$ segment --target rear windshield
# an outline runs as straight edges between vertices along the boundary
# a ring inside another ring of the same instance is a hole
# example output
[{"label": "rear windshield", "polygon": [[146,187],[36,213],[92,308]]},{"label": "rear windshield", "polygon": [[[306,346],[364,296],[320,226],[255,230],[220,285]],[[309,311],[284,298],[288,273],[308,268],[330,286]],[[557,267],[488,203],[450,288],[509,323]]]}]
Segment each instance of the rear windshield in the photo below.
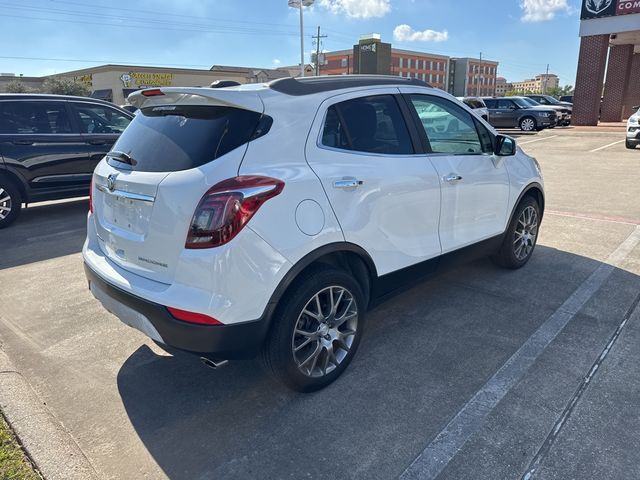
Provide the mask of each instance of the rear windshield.
[{"label": "rear windshield", "polygon": [[[184,170],[198,167],[211,161],[248,142],[256,130],[262,115],[255,112],[223,106],[167,106],[146,107],[138,111],[134,119],[121,135],[112,149],[114,156],[108,156],[108,162],[113,166],[137,171],[164,172]],[[118,152],[126,154],[127,162],[118,161]]]}]

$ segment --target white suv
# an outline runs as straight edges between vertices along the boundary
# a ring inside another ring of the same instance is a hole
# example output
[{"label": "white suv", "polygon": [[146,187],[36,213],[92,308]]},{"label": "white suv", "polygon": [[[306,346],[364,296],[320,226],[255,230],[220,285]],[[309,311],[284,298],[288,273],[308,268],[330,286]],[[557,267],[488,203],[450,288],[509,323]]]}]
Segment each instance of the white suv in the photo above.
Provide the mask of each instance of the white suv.
[{"label": "white suv", "polygon": [[[90,289],[108,310],[170,351],[194,352],[212,366],[228,359],[260,355],[269,370],[290,387],[304,392],[319,389],[337,378],[352,359],[362,337],[366,310],[384,295],[449,263],[450,259],[474,252],[489,254],[503,267],[521,268],[533,253],[544,206],[543,182],[537,162],[517,148],[514,139],[500,135],[455,98],[414,79],[378,76],[339,76],[278,80],[271,83],[222,88],[168,88],[145,90],[128,97],[141,110],[94,172],[87,238],[83,253]],[[445,113],[456,127],[439,131],[425,128],[418,113],[427,109]]]}]

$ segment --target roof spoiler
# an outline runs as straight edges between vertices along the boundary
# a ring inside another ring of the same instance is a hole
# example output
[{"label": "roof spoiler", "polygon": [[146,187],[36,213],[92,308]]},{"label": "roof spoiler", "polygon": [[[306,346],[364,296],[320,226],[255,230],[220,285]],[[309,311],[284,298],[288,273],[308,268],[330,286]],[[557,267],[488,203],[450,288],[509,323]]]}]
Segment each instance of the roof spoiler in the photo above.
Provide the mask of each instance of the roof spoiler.
[{"label": "roof spoiler", "polygon": [[186,105],[197,105],[226,106],[263,113],[264,106],[257,92],[250,90],[242,90],[235,88],[165,87],[140,90],[132,93],[127,97],[127,101],[132,105],[139,108],[143,108],[148,106],[181,104]]}]

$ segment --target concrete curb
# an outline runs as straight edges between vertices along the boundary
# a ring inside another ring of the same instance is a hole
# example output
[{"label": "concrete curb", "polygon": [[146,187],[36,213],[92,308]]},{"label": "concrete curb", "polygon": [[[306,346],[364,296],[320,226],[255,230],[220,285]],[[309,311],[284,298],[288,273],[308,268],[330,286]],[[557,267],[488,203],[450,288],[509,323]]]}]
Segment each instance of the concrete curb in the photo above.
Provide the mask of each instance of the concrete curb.
[{"label": "concrete curb", "polygon": [[71,435],[38,397],[36,393],[4,352],[0,350],[0,407],[5,417],[41,474],[48,480],[96,480],[100,478],[87,458]]}]

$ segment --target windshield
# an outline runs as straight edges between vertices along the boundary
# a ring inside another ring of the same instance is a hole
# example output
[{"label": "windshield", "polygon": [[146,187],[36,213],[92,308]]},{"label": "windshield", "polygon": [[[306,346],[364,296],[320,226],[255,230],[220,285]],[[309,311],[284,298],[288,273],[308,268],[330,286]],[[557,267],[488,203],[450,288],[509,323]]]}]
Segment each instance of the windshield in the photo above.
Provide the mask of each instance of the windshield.
[{"label": "windshield", "polygon": [[558,105],[562,103],[555,98],[547,95],[543,97],[551,104],[556,105]]},{"label": "windshield", "polygon": [[[186,105],[182,106],[165,105],[144,108],[138,111],[134,119],[119,138],[113,148],[114,155],[108,155],[108,162],[114,166],[138,171],[157,172],[179,171],[198,167],[215,159],[248,142],[255,131],[261,116],[260,113],[230,107]],[[130,161],[123,161],[123,153]]]}]

